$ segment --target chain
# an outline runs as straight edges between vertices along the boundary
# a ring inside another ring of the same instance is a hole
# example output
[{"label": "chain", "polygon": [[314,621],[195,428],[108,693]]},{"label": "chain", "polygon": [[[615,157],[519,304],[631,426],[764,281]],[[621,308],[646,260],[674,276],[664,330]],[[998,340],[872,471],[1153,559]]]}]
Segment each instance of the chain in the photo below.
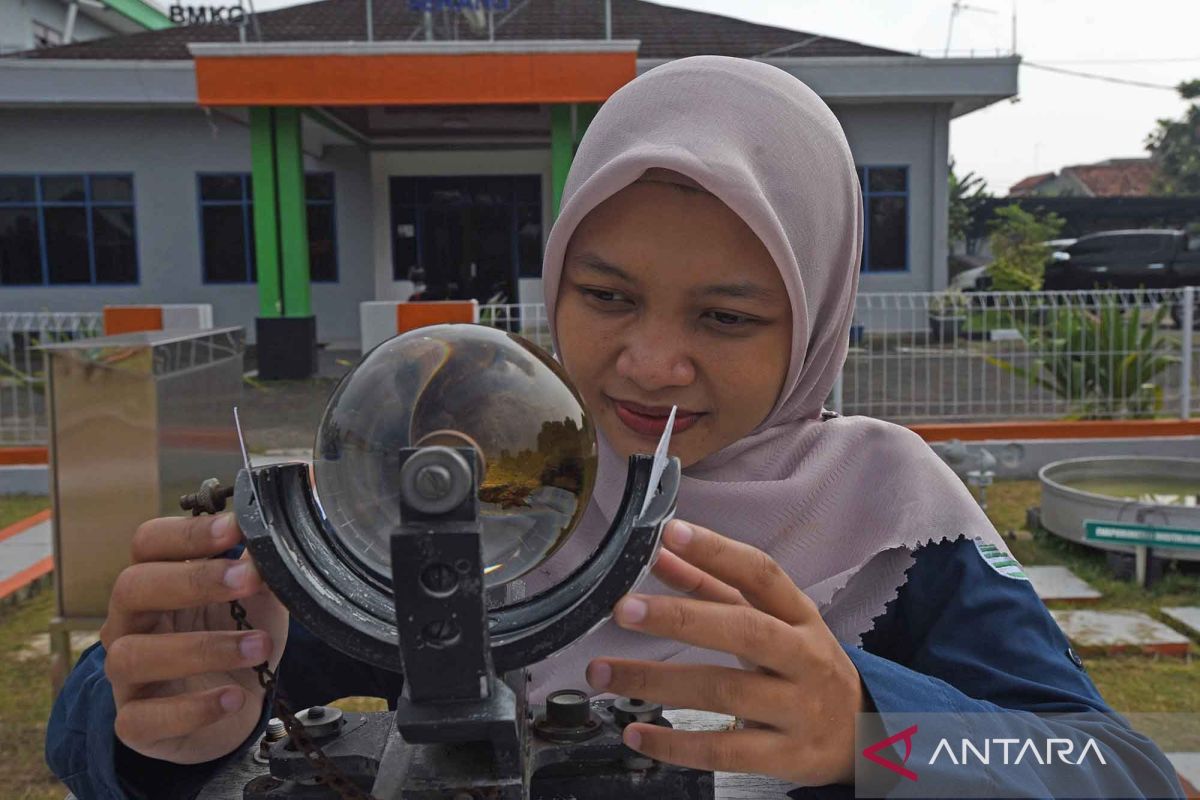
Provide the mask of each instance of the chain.
[{"label": "chain", "polygon": [[[254,667],[260,685],[269,695],[273,695],[273,715],[281,720],[287,733],[298,749],[318,774],[322,783],[335,791],[342,800],[376,800],[372,795],[362,789],[345,775],[312,738],[277,689],[277,676],[266,661]],[[180,504],[184,510],[191,510],[193,517],[205,513],[214,514],[224,510],[227,499],[233,495],[233,487],[222,487],[217,479],[209,479],[203,482],[199,492],[181,497]],[[230,600],[230,613],[239,632],[255,629],[247,620],[246,610],[239,600]]]}]

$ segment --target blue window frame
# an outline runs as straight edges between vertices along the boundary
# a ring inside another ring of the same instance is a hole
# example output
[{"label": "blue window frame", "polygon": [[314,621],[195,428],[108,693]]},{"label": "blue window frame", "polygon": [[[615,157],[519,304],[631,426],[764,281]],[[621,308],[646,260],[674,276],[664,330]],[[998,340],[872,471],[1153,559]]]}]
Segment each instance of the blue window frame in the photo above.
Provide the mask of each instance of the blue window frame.
[{"label": "blue window frame", "polygon": [[133,179],[131,174],[0,174],[0,286],[95,285],[138,284],[139,275]]},{"label": "blue window frame", "polygon": [[909,186],[907,166],[860,166],[857,171],[863,195],[864,211],[864,241],[861,269],[865,273],[884,272],[903,272],[909,270]]},{"label": "blue window frame", "polygon": [[[197,178],[200,218],[201,263],[204,283],[243,283],[256,281],[252,177],[249,173],[199,173]],[[337,282],[338,278],[334,177],[332,173],[306,173],[305,180],[306,212],[309,240],[310,279],[314,282]]]}]

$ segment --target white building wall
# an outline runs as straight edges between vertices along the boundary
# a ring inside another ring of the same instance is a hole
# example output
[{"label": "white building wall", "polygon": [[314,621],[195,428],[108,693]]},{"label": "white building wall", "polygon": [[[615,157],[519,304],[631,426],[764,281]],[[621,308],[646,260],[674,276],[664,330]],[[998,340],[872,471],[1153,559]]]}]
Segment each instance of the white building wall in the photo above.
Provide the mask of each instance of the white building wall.
[{"label": "white building wall", "polygon": [[844,129],[856,163],[861,166],[907,166],[909,177],[909,268],[907,272],[863,274],[860,283],[861,292],[900,291],[932,291],[944,288],[947,281],[947,234],[949,105],[890,104],[886,105],[836,105],[833,109]]},{"label": "white building wall", "polygon": [[[255,284],[207,284],[203,283],[197,172],[248,172],[252,169],[249,131],[245,124],[224,114],[193,109],[126,111],[24,109],[0,111],[0,173],[77,173],[122,172],[133,173],[140,283],[127,286],[7,286],[0,289],[0,310],[98,310],[107,303],[212,303],[215,325],[243,325],[252,339],[259,303]],[[319,341],[358,341],[358,302],[372,298],[371,207],[366,152],[354,147],[326,147],[322,153],[306,155],[306,170],[334,172],[339,282],[311,284]]]},{"label": "white building wall", "polygon": [[[34,21],[47,25],[60,33],[65,32],[67,3],[57,0],[0,0],[0,54],[31,49],[35,46],[33,27]],[[83,13],[77,13],[73,41],[85,41],[112,35],[114,31],[92,19]]]}]

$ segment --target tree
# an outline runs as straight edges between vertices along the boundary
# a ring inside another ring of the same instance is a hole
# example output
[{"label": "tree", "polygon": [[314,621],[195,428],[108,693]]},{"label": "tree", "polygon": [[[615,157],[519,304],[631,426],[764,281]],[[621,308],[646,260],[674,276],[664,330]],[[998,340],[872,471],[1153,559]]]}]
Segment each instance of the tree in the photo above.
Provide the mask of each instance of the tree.
[{"label": "tree", "polygon": [[1179,119],[1159,119],[1156,128],[1146,139],[1146,147],[1158,165],[1158,171],[1153,188],[1156,193],[1167,195],[1200,195],[1200,80],[1181,82],[1177,88],[1182,100],[1191,101],[1183,116]]},{"label": "tree", "polygon": [[1038,291],[1041,287],[1048,251],[1043,243],[1056,237],[1063,227],[1064,220],[1053,212],[1038,216],[1013,203],[995,210],[989,225],[989,242],[995,260],[986,268],[994,291]]},{"label": "tree", "polygon": [[955,163],[952,159],[949,166],[949,216],[948,235],[951,242],[966,240],[967,230],[973,216],[983,202],[991,197],[984,179],[973,172],[968,172],[960,179],[955,172]]}]

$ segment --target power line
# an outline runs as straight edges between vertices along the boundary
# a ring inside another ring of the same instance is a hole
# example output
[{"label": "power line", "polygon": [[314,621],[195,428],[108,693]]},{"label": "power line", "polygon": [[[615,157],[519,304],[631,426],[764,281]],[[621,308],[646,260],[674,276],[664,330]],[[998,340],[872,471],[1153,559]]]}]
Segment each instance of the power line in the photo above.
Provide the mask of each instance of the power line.
[{"label": "power line", "polygon": [[1106,75],[1067,69],[1031,62],[1026,60],[1021,62],[1021,66],[1077,77],[1142,88],[1164,90],[1173,92],[1177,91],[1177,87],[1169,85],[1152,83],[1127,79]]}]

